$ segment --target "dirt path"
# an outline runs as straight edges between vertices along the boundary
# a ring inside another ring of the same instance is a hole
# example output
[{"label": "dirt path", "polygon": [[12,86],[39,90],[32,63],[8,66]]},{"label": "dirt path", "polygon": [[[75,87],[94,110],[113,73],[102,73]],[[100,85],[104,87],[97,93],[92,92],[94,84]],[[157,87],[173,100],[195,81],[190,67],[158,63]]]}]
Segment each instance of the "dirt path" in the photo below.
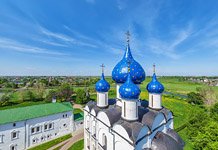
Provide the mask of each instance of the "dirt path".
[{"label": "dirt path", "polygon": [[59,149],[62,150],[68,150],[73,144],[82,139],[83,139],[84,135],[84,133],[83,129],[83,128],[76,131],[73,133],[71,138],[64,141],[60,143],[59,143],[56,145],[46,150],[55,150],[53,149],[60,147],[58,146],[63,146]]},{"label": "dirt path", "polygon": [[73,108],[77,108],[83,110],[83,106],[79,104],[73,104]]},{"label": "dirt path", "polygon": [[75,133],[74,133],[72,138],[59,150],[68,150],[73,144],[82,139],[83,139],[84,135],[84,133],[83,129],[84,128],[77,130],[79,131],[75,131]]}]

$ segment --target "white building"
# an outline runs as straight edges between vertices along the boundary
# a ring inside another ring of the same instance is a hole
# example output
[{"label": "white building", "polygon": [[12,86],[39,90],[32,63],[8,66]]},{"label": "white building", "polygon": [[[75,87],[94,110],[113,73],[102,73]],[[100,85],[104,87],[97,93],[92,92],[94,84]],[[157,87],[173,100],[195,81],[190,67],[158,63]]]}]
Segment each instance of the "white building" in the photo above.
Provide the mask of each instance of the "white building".
[{"label": "white building", "polygon": [[103,72],[101,79],[96,84],[97,98],[97,102],[91,101],[84,107],[84,150],[91,150],[142,150],[148,149],[157,150],[180,150],[184,148],[184,143],[177,133],[173,129],[173,113],[169,110],[163,107],[161,103],[162,99],[162,93],[164,89],[163,85],[158,81],[155,74],[155,69],[151,82],[146,86],[149,93],[149,102],[139,100],[140,91],[139,85],[145,80],[145,72],[138,62],[135,61],[132,56],[130,51],[129,42],[124,57],[115,67],[112,73],[112,78],[117,84],[117,95],[116,99],[108,99],[108,93],[110,86],[104,77]]},{"label": "white building", "polygon": [[40,144],[56,138],[73,132],[73,116],[72,111],[73,109],[71,104],[67,102],[64,103],[51,103],[29,106],[3,110],[0,111],[0,150],[23,150]]}]

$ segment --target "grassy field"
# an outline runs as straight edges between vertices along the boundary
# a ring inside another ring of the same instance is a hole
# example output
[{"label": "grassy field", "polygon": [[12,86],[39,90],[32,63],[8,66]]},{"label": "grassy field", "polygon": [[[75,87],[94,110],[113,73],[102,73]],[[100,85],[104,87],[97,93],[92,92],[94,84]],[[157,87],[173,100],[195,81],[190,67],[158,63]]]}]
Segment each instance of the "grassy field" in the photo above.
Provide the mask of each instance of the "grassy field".
[{"label": "grassy field", "polygon": [[81,140],[72,145],[68,150],[82,150],[84,147],[84,139]]}]

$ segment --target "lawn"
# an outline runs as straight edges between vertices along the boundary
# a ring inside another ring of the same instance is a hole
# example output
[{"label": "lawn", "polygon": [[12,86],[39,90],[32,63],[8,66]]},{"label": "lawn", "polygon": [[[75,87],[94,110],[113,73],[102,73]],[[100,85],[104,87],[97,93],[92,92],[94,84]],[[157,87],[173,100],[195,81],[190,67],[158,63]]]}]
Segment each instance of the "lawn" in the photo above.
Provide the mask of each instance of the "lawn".
[{"label": "lawn", "polygon": [[84,139],[83,139],[81,140],[80,140],[72,145],[68,150],[83,150],[84,148]]},{"label": "lawn", "polygon": [[30,101],[28,102],[24,102],[20,103],[12,102],[11,105],[2,107],[0,107],[0,110],[8,109],[20,107],[30,106],[35,105],[48,103],[44,101],[38,101],[36,102]]},{"label": "lawn", "polygon": [[74,115],[75,114],[77,114],[83,112],[81,109],[75,108],[73,110]]},{"label": "lawn", "polygon": [[64,136],[58,138],[45,143],[35,147],[34,147],[27,150],[47,150],[47,149],[52,147],[53,146],[66,140],[72,137],[72,135],[70,134],[68,134]]}]

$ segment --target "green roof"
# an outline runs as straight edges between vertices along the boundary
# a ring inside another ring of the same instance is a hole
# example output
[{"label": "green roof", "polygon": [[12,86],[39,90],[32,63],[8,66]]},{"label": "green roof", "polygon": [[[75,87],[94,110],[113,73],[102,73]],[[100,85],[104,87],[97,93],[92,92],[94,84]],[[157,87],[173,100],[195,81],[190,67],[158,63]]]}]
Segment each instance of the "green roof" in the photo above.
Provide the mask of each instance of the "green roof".
[{"label": "green roof", "polygon": [[62,103],[51,103],[35,105],[23,107],[13,108],[12,109],[0,110],[0,124],[4,124],[9,123],[21,121],[30,119],[35,118],[46,116],[50,115],[65,112],[74,110],[70,102],[64,102]]},{"label": "green roof", "polygon": [[84,113],[82,112],[80,113],[78,113],[74,114],[74,121],[78,121],[83,120],[84,116]]}]

